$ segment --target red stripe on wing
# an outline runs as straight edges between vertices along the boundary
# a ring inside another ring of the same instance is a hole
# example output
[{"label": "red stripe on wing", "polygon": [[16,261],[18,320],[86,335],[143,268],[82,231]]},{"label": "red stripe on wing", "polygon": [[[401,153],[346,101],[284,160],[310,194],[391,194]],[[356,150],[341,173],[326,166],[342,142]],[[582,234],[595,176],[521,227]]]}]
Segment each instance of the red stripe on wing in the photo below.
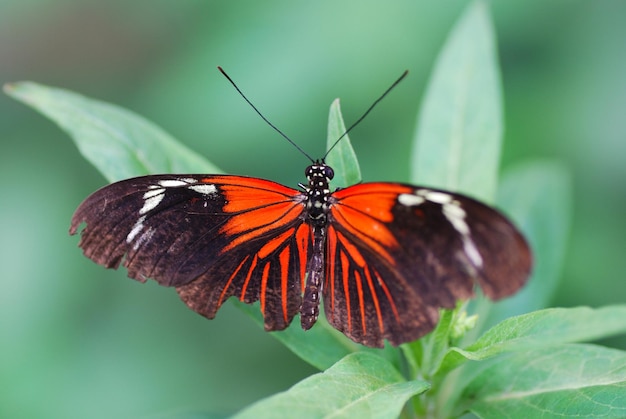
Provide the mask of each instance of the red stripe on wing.
[{"label": "red stripe on wing", "polygon": [[260,301],[260,307],[261,311],[265,317],[266,311],[265,313],[266,298],[267,284],[270,267],[270,263],[266,263],[264,266],[261,280]]},{"label": "red stripe on wing", "polygon": [[400,321],[400,317],[399,312],[397,308],[397,306],[387,286],[384,281],[377,272],[374,271],[374,275],[376,278],[379,285],[380,285],[384,292],[391,307],[394,314],[395,319],[399,322]]},{"label": "red stripe on wing", "polygon": [[357,289],[357,294],[359,302],[359,308],[361,316],[361,326],[363,335],[366,335],[367,329],[366,322],[365,309],[366,311],[362,286],[362,281],[361,276],[358,271],[354,271],[353,273]]},{"label": "red stripe on wing", "polygon": [[367,183],[353,186],[336,191],[332,196],[336,200],[331,208],[331,221],[340,225],[342,229],[354,236],[386,260],[388,264],[395,265],[395,260],[389,252],[399,247],[397,241],[386,225],[393,221],[392,209],[396,204],[398,194],[409,193],[413,190],[409,187],[402,185],[382,183]]},{"label": "red stripe on wing", "polygon": [[224,286],[217,302],[217,307],[221,306],[224,301],[224,298],[234,279],[238,274],[242,267],[246,262],[249,258],[249,256],[246,256],[237,267],[230,276],[227,282]]},{"label": "red stripe on wing", "polygon": [[337,232],[337,237],[341,245],[350,256],[357,266],[362,268],[366,266],[366,262],[361,253],[357,248],[356,245],[351,242],[341,233]]},{"label": "red stripe on wing", "polygon": [[289,247],[285,247],[282,251],[279,256],[279,261],[281,268],[281,276],[280,280],[281,286],[281,306],[283,314],[283,318],[286,324],[288,321],[288,287],[289,273],[288,269],[289,265],[289,258],[290,256]]},{"label": "red stripe on wing", "polygon": [[296,233],[296,244],[298,251],[298,255],[300,268],[301,288],[301,292],[304,293],[306,283],[305,279],[306,275],[307,264],[309,256],[310,244],[312,240],[312,230],[308,224],[302,224],[298,229]]},{"label": "red stripe on wing", "polygon": [[221,228],[220,233],[232,238],[228,245],[222,249],[222,253],[225,253],[248,241],[255,239],[267,234],[273,230],[289,224],[298,219],[304,209],[304,207],[289,201],[287,202],[275,203],[270,206],[250,209],[246,212],[234,216]]},{"label": "red stripe on wing", "polygon": [[261,247],[257,253],[257,256],[262,259],[267,257],[287,241],[292,236],[294,232],[294,228],[292,228],[274,237],[269,238],[267,242]]},{"label": "red stripe on wing", "polygon": [[372,301],[374,304],[376,314],[377,322],[379,326],[379,330],[383,335],[384,331],[384,326],[382,314],[380,306],[380,302],[375,290],[370,273],[370,269],[365,269],[364,272],[367,283],[372,297]]},{"label": "red stripe on wing", "polygon": [[351,302],[349,278],[349,262],[347,256],[343,251],[339,254],[341,268],[340,270],[343,289],[346,307],[346,313],[347,319],[346,319],[348,331],[352,329],[352,319]]},{"label": "red stripe on wing", "polygon": [[249,285],[250,280],[255,269],[257,264],[258,258],[256,254],[255,254],[252,260],[251,265],[247,274],[243,285],[242,286],[240,295],[239,299],[245,302],[246,300],[245,296]]},{"label": "red stripe on wing", "polygon": [[330,314],[335,312],[335,283],[334,279],[335,275],[336,255],[336,249],[337,243],[336,230],[330,225],[327,232],[327,239],[326,270],[324,290],[326,291],[329,298],[325,298],[324,302],[327,306],[327,310]]}]

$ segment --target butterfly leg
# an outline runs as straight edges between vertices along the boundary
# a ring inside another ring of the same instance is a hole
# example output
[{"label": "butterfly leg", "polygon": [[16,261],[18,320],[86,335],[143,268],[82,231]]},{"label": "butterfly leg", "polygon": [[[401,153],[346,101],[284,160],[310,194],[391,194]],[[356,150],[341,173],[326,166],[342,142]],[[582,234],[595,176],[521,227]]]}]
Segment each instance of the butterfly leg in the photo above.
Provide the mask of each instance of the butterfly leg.
[{"label": "butterfly leg", "polygon": [[304,330],[310,329],[315,323],[318,317],[319,313],[320,294],[324,276],[324,247],[326,235],[325,227],[321,226],[315,226],[313,233],[313,251],[307,267],[307,279],[305,287],[302,305],[300,310],[301,318],[301,325]]}]

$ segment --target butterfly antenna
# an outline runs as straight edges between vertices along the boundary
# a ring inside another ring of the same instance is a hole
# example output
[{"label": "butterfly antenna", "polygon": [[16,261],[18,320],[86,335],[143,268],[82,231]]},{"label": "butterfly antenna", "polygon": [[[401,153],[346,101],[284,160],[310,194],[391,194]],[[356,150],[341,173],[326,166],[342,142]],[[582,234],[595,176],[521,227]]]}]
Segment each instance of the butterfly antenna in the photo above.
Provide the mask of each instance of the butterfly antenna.
[{"label": "butterfly antenna", "polygon": [[218,69],[227,79],[234,87],[237,91],[243,98],[254,110],[266,123],[283,137],[312,162],[316,161],[310,157],[306,152],[279,129],[266,118],[257,108],[244,94],[236,84],[224,70],[218,65]]},{"label": "butterfly antenna", "polygon": [[355,127],[367,116],[378,103],[406,77],[408,73],[408,70],[405,70],[399,78],[378,98],[373,103],[356,122],[355,122],[339,137],[327,151],[324,156],[324,160],[333,148]]}]

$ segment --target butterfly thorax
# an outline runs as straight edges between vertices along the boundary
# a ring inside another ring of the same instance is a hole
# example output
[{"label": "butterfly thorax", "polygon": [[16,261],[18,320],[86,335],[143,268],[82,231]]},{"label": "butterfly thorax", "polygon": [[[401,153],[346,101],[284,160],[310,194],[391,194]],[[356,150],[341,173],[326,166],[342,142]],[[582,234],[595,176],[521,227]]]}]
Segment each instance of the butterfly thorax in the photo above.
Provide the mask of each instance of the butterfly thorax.
[{"label": "butterfly thorax", "polygon": [[322,162],[317,162],[307,167],[305,174],[308,180],[308,185],[305,189],[307,196],[306,207],[309,223],[319,226],[324,226],[327,222],[327,214],[329,210],[329,202],[330,190],[329,183],[334,176],[334,172],[331,167]]}]

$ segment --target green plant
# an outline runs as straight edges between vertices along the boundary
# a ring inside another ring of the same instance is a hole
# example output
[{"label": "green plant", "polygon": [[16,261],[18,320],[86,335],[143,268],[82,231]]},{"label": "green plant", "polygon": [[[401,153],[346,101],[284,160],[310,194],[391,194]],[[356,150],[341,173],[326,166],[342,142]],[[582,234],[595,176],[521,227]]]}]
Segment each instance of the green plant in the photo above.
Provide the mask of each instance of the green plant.
[{"label": "green plant", "polygon": [[[295,326],[273,335],[306,361],[325,372],[307,378],[289,390],[259,402],[240,412],[239,417],[309,416],[360,417],[457,417],[468,411],[482,417],[621,417],[626,415],[626,353],[595,345],[578,343],[626,332],[626,305],[601,308],[544,309],[558,277],[560,260],[564,251],[568,220],[568,179],[566,171],[553,161],[530,161],[506,172],[498,183],[498,170],[502,130],[501,92],[492,31],[483,2],[472,5],[452,33],[435,67],[422,107],[411,160],[412,182],[463,192],[496,204],[510,214],[527,234],[534,249],[537,262],[533,276],[527,287],[514,298],[495,304],[480,298],[455,310],[442,312],[440,323],[432,333],[416,342],[381,350],[365,348],[351,342],[322,321],[307,333]],[[9,85],[6,92],[50,117],[72,136],[80,150],[110,181],[151,173],[216,173],[220,170],[149,122],[125,110],[68,92],[31,83]],[[357,162],[347,137],[327,158],[338,174],[337,187],[360,181]],[[331,143],[345,130],[338,102],[332,104],[327,138]],[[238,303],[241,308],[262,324],[257,308]]]}]

